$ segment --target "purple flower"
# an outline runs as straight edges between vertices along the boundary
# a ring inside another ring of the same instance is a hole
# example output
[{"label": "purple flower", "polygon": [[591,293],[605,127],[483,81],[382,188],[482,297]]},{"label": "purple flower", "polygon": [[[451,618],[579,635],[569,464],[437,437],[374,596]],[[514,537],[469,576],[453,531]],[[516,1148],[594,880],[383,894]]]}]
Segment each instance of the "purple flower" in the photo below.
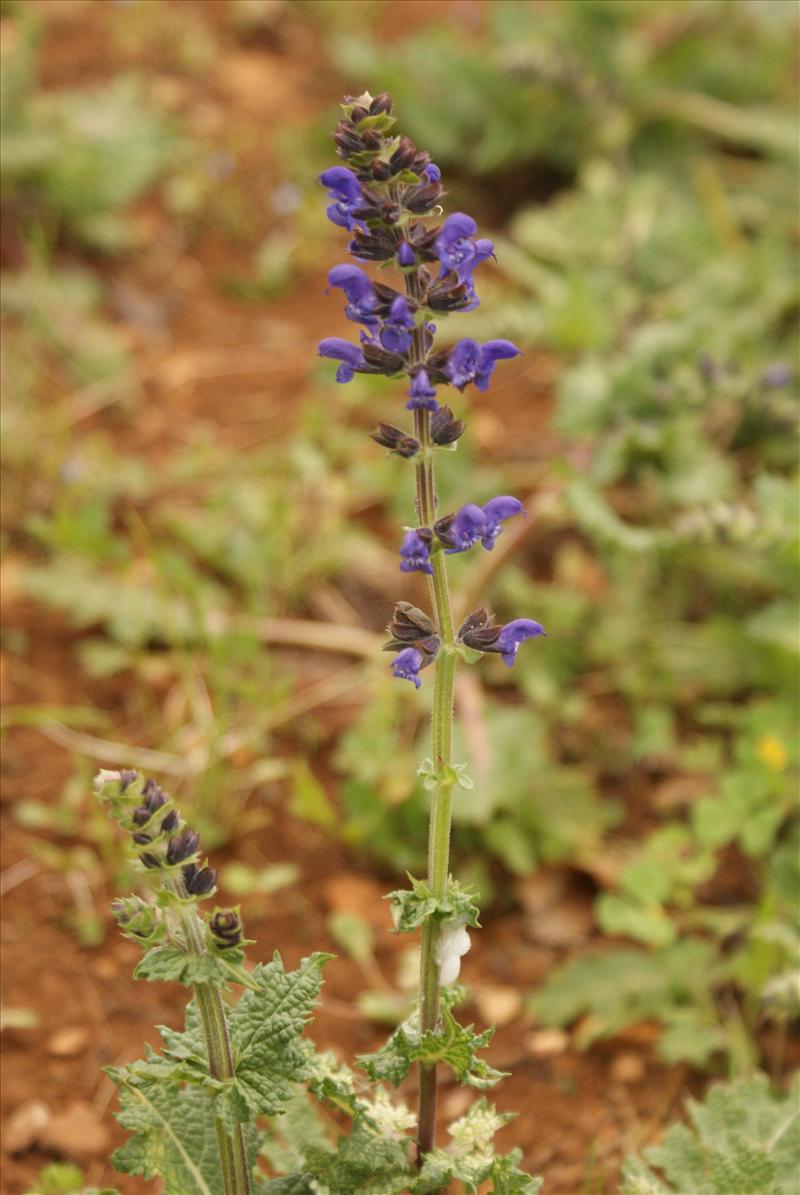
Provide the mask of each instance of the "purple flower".
[{"label": "purple flower", "polygon": [[519,645],[528,638],[547,635],[540,623],[530,619],[517,619],[503,626],[497,639],[493,650],[499,652],[503,661],[508,668],[514,664]]},{"label": "purple flower", "polygon": [[423,656],[421,652],[412,647],[408,647],[398,653],[392,664],[392,672],[396,678],[409,680],[414,683],[416,689],[420,689],[421,682],[418,674],[423,662]]},{"label": "purple flower", "polygon": [[370,278],[359,266],[344,264],[332,268],[328,275],[329,284],[343,290],[348,301],[345,307],[345,315],[354,322],[361,323],[376,329],[380,321],[375,313],[378,303]]},{"label": "purple flower", "polygon": [[350,381],[359,367],[364,364],[363,354],[359,347],[341,338],[332,337],[323,339],[319,344],[318,351],[320,356],[337,360],[341,362],[336,373],[336,382],[345,383]]},{"label": "purple flower", "polygon": [[466,338],[458,342],[451,352],[444,370],[445,374],[457,389],[462,390],[472,381],[481,392],[487,391],[495,366],[499,360],[513,358],[521,352],[513,343],[507,340],[491,340],[481,346],[476,341]]},{"label": "purple flower", "polygon": [[354,218],[353,212],[363,205],[364,200],[358,180],[353,172],[345,167],[335,166],[325,171],[320,177],[320,181],[329,191],[330,198],[334,200],[333,204],[327,208],[327,216],[335,225],[351,230],[358,224],[364,224]]},{"label": "purple flower", "polygon": [[467,337],[457,342],[451,352],[444,370],[446,375],[457,389],[462,390],[475,379],[480,363],[481,348],[477,342]]},{"label": "purple flower", "polygon": [[501,521],[523,511],[522,505],[517,499],[510,496],[498,496],[481,507],[475,504],[466,504],[454,515],[446,516],[435,523],[433,529],[437,537],[445,546],[448,554],[458,553],[467,550],[480,540],[486,550],[491,550],[497,537],[502,532]]},{"label": "purple flower", "polygon": [[399,266],[407,268],[414,266],[416,259],[416,255],[412,247],[407,241],[403,241],[400,245],[397,251],[397,261]]},{"label": "purple flower", "polygon": [[406,299],[399,294],[392,302],[389,317],[384,321],[380,336],[380,340],[383,347],[391,351],[402,353],[406,353],[411,344],[411,332],[415,324]]},{"label": "purple flower", "polygon": [[429,548],[431,540],[431,532],[427,529],[421,529],[426,534],[422,534],[417,530],[410,530],[405,534],[400,551],[401,560],[400,571],[409,572],[419,571],[429,575],[433,575],[433,570],[430,560]]},{"label": "purple flower", "polygon": [[422,409],[434,412],[438,410],[438,404],[435,397],[436,391],[431,385],[427,372],[424,368],[418,370],[414,375],[408,392],[410,397],[406,405],[408,410]]},{"label": "purple flower", "polygon": [[458,553],[469,549],[482,538],[486,530],[486,519],[483,509],[475,504],[466,504],[454,515],[440,520],[433,526],[437,536],[445,545],[448,554]]},{"label": "purple flower", "polygon": [[[435,250],[441,264],[440,277],[451,271],[456,273],[459,282],[465,283],[474,294],[472,275],[475,268],[493,254],[493,243],[487,239],[471,240],[478,228],[473,218],[463,213],[455,213],[448,217],[435,241]],[[473,306],[477,305],[477,296],[474,296]]]},{"label": "purple flower", "polygon": [[423,173],[429,182],[434,183],[441,181],[441,172],[438,166],[433,163],[429,163],[424,169]]},{"label": "purple flower", "polygon": [[523,504],[517,499],[510,496],[499,496],[492,499],[483,506],[483,510],[485,517],[485,529],[481,538],[484,548],[491,550],[497,537],[502,531],[501,522],[505,519],[524,512]]}]

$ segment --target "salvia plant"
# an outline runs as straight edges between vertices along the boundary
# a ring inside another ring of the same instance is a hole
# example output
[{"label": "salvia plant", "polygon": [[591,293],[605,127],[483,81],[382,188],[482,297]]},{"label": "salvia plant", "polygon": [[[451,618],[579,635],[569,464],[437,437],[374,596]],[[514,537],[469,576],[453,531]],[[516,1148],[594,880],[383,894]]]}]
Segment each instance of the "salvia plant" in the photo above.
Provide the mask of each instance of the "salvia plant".
[{"label": "salvia plant", "polygon": [[[316,953],[288,972],[277,953],[267,965],[245,966],[245,934],[238,909],[210,908],[217,876],[202,854],[199,837],[158,784],[132,771],[100,772],[95,789],[125,832],[150,895],[117,900],[112,908],[122,932],[145,950],[136,978],[181,982],[193,990],[183,1032],[161,1027],[163,1046],[140,1061],[108,1070],[120,1089],[120,1121],[132,1136],[113,1158],[120,1171],[162,1178],[167,1195],[313,1195],[433,1195],[451,1188],[508,1195],[535,1195],[541,1183],[519,1169],[520,1150],[499,1157],[491,1141],[505,1121],[481,1094],[448,1130],[449,1144],[437,1144],[437,1081],[440,1068],[449,1067],[459,1082],[482,1092],[503,1077],[480,1055],[493,1033],[460,1024],[454,1011],[464,991],[456,983],[479,913],[472,896],[448,873],[451,811],[455,790],[472,784],[451,753],[455,667],[494,652],[510,667],[522,642],[545,634],[539,622],[524,617],[500,626],[486,608],[477,609],[456,628],[448,591],[447,556],[480,546],[491,551],[506,519],[524,514],[520,501],[506,494],[446,512],[437,507],[435,453],[454,448],[466,424],[436,398],[442,387],[487,389],[497,364],[519,354],[511,341],[462,339],[449,350],[435,346],[436,321],[449,312],[476,308],[475,272],[494,252],[468,215],[454,212],[441,222],[443,190],[438,167],[406,137],[395,135],[390,96],[347,98],[333,138],[346,165],[334,166],[320,177],[329,194],[328,217],[351,235],[349,250],[357,262],[396,268],[402,290],[371,279],[361,264],[342,264],[329,271],[329,283],[344,292],[347,318],[362,326],[358,343],[331,337],[320,342],[320,355],[338,361],[337,380],[345,384],[358,372],[405,380],[409,427],[381,423],[372,438],[414,468],[416,511],[399,547],[399,571],[424,573],[428,581],[430,612],[399,600],[388,628],[393,675],[419,686],[425,668],[433,673],[432,753],[419,768],[431,798],[427,876],[389,895],[397,933],[422,932],[418,1006],[377,1052],[360,1057],[355,1071],[302,1037],[321,987],[326,954]],[[416,1068],[419,1106],[413,1112],[393,1092]]]}]

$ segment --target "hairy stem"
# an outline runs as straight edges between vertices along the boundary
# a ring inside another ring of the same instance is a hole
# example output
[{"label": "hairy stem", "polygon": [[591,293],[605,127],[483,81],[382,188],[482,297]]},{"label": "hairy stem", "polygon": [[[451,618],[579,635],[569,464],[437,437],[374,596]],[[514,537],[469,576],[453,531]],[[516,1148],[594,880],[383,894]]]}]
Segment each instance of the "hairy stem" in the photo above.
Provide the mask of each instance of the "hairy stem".
[{"label": "hairy stem", "polygon": [[[436,780],[430,812],[428,847],[428,882],[436,898],[445,898],[448,882],[452,795],[451,756],[453,697],[456,657],[454,652],[455,638],[444,552],[432,553],[433,576],[429,580],[434,613],[441,641],[435,669],[432,721],[432,754]],[[421,447],[416,466],[416,506],[420,525],[431,527],[437,516],[430,412],[418,409],[414,413],[414,430]],[[420,985],[420,1019],[422,1032],[436,1029],[439,1018],[440,986],[436,950],[438,932],[434,922],[428,921],[423,928]],[[420,1088],[418,1113],[417,1160],[419,1166],[435,1144],[437,1089],[436,1064],[420,1064]],[[424,351],[424,331],[420,327],[414,332],[413,359],[422,362]],[[419,281],[415,273],[406,276],[407,293],[416,299],[419,294]]]},{"label": "hairy stem", "polygon": [[[233,1059],[224,1007],[219,991],[211,984],[196,984],[193,988],[207,1049],[210,1075],[222,1081],[232,1081],[234,1077]],[[232,1132],[228,1131],[221,1120],[217,1119],[215,1125],[220,1155],[225,1195],[250,1195],[251,1185],[242,1126],[237,1124]],[[193,909],[180,908],[180,919],[187,943],[192,953],[200,956],[205,950],[199,919]],[[176,884],[177,895],[185,895]]]}]

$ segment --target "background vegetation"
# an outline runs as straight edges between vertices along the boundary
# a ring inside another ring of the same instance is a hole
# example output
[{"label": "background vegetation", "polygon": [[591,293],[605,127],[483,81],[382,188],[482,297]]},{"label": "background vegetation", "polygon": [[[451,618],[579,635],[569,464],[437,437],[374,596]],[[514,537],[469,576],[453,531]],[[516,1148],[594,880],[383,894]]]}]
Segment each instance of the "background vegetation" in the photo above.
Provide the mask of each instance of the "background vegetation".
[{"label": "background vegetation", "polygon": [[[87,793],[97,763],[146,766],[175,788],[208,846],[228,849],[225,884],[257,924],[274,891],[312,887],[307,842],[324,843],[344,868],[383,879],[423,866],[426,796],[415,770],[424,752],[425,715],[414,695],[393,682],[376,647],[399,582],[391,528],[409,516],[408,479],[363,433],[396,410],[398,397],[364,377],[339,390],[314,349],[338,318],[321,291],[337,251],[314,179],[332,157],[328,136],[340,91],[391,90],[403,125],[443,168],[451,210],[473,210],[491,231],[499,254],[469,334],[511,336],[527,353],[494,397],[473,402],[459,468],[443,472],[443,506],[509,491],[525,496],[530,516],[476,571],[456,567],[464,605],[531,612],[550,636],[510,674],[491,661],[465,679],[458,699],[475,790],[458,795],[455,864],[492,905],[487,937],[520,925],[547,962],[534,981],[480,958],[480,979],[489,993],[526,986],[512,1023],[531,1040],[579,1050],[638,1031],[648,1057],[679,1065],[679,1091],[764,1067],[779,1086],[797,1053],[788,1030],[798,1011],[797,672],[796,616],[797,144],[793,6],[777,0],[584,0],[580,3],[407,4],[259,0],[4,3],[2,8],[5,655],[7,882],[19,899],[58,876],[66,898],[42,914],[87,950],[105,951],[107,893],[128,884],[119,850]],[[404,996],[377,968],[374,918],[351,908],[314,906],[319,928],[355,961],[350,999],[375,1018],[396,1017]],[[15,991],[5,1014],[15,1049],[33,1050],[41,1011]],[[577,1163],[586,1190],[611,1190],[617,1155],[595,1164],[585,1145]],[[519,1143],[540,1157],[521,1120]]]}]

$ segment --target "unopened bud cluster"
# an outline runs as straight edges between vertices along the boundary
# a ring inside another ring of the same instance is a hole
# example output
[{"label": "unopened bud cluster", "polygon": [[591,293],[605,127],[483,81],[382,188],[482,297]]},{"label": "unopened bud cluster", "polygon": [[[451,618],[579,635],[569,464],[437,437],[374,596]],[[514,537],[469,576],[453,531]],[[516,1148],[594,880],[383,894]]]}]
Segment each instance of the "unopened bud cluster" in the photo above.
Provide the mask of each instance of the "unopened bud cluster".
[{"label": "unopened bud cluster", "polygon": [[[200,835],[185,824],[170,798],[153,779],[146,779],[133,770],[103,771],[95,777],[94,790],[98,798],[109,803],[112,815],[129,834],[131,848],[146,877],[163,893],[158,900],[167,902],[164,907],[135,895],[113,900],[111,910],[121,932],[145,949],[170,939],[187,945],[185,937],[167,911],[175,901],[184,908],[212,894],[216,888],[217,872],[200,860]],[[243,957],[241,947],[246,943],[239,909],[217,909],[211,915],[201,914],[204,948],[228,955],[237,963]]]},{"label": "unopened bud cluster", "polygon": [[155,880],[163,882],[167,877],[182,897],[197,898],[209,895],[215,890],[217,876],[216,871],[200,862],[200,841],[198,833],[186,825],[169,797],[153,779],[146,779],[133,770],[100,771],[95,781],[95,793],[101,799],[110,802],[112,815],[130,835],[132,850],[142,868]]}]

